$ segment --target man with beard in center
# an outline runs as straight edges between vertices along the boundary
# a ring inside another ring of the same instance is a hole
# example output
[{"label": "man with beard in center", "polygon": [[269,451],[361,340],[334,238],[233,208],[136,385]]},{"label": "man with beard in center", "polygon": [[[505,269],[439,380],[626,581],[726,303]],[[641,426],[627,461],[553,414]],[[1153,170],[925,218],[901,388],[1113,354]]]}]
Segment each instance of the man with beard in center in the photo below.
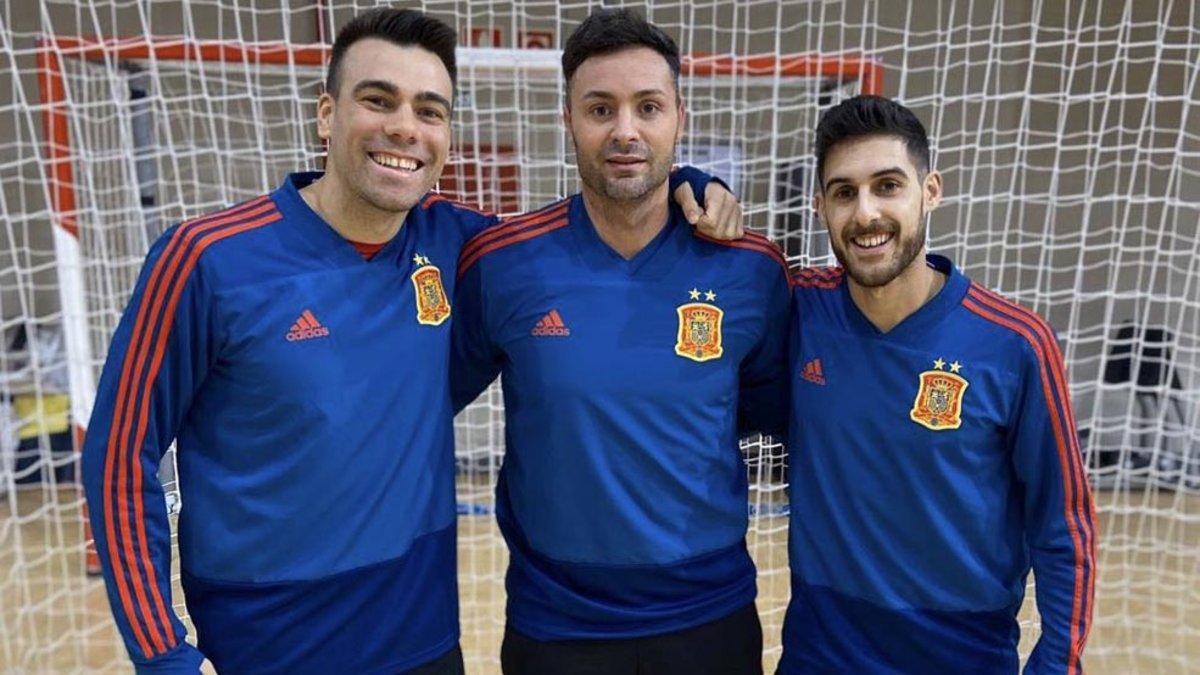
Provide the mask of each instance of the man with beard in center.
[{"label": "man with beard in center", "polygon": [[881,97],[859,96],[845,101],[825,112],[816,131],[817,185],[813,206],[826,226],[840,267],[802,269],[795,273],[790,352],[792,410],[789,443],[791,600],[785,620],[780,673],[1014,673],[1019,666],[1017,617],[1032,567],[1042,632],[1026,666],[1026,673],[1078,673],[1091,615],[1095,575],[1093,503],[1082,466],[1061,353],[1053,331],[1040,317],[969,280],[944,257],[925,253],[924,215],[942,200],[942,177],[930,167],[929,143],[923,126],[907,108]]},{"label": "man with beard in center", "polygon": [[786,267],[779,249],[759,235],[722,243],[694,233],[668,199],[666,177],[686,119],[678,89],[680,55],[672,38],[627,10],[601,10],[585,20],[567,41],[562,58],[566,89],[564,120],[575,147],[583,191],[528,217],[487,229],[466,244],[460,257],[451,392],[460,408],[503,372],[507,452],[497,487],[497,520],[509,546],[507,628],[500,658],[505,674],[635,673],[732,675],[761,672],[761,629],[755,606],[755,569],[746,547],[748,482],[737,440],[752,431],[779,432],[786,417],[786,327],[789,292]]}]

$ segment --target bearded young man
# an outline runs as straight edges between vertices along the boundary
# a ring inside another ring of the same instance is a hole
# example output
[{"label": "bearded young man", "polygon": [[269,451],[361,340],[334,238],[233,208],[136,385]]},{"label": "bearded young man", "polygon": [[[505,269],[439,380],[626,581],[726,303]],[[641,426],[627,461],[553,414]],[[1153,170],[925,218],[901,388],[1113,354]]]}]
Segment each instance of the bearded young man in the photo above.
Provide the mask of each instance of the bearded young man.
[{"label": "bearded young man", "polygon": [[881,97],[859,96],[838,104],[823,115],[816,133],[818,187],[813,201],[841,267],[800,270],[794,277],[791,354],[792,410],[789,448],[792,596],[785,622],[780,673],[1013,673],[1019,668],[1017,618],[1031,567],[1035,575],[1042,634],[1026,666],[1026,673],[1079,673],[1094,600],[1096,533],[1092,500],[1082,466],[1061,353],[1052,330],[1040,317],[967,279],[946,257],[925,253],[924,218],[942,199],[942,178],[930,165],[928,136],[909,109]]},{"label": "bearded young man", "polygon": [[452,387],[456,408],[470,401],[501,372],[503,376],[507,452],[497,487],[497,520],[509,547],[507,626],[500,659],[505,674],[540,675],[640,673],[733,675],[761,672],[761,629],[755,606],[755,569],[746,547],[748,479],[737,440],[751,431],[780,431],[786,418],[786,327],[789,292],[786,266],[777,247],[756,234],[735,242],[718,242],[695,234],[668,199],[666,178],[686,120],[678,86],[680,53],[671,37],[628,10],[601,10],[588,17],[568,39],[562,57],[566,91],[563,120],[575,148],[583,191],[528,217],[487,229],[465,245],[459,266]]},{"label": "bearded young man", "polygon": [[[84,482],[113,614],[138,673],[194,673],[205,656],[223,673],[461,673],[455,555],[455,510],[452,413],[447,376],[456,263],[464,241],[495,219],[430,194],[448,156],[456,70],[454,29],[416,11],[379,9],[357,16],[338,33],[316,123],[329,148],[326,173],[292,174],[271,194],[170,228],[153,246],[111,344],[83,454]],[[178,527],[182,584],[199,647],[189,645],[171,602],[170,528],[156,468],[175,439],[182,504]]]}]

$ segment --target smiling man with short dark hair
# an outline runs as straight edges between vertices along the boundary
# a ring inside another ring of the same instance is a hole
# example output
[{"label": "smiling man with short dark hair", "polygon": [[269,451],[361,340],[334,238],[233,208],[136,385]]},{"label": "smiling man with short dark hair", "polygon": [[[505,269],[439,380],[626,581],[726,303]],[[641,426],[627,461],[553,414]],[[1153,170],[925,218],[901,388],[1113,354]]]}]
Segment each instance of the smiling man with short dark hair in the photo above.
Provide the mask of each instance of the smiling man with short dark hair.
[{"label": "smiling man with short dark hair", "polygon": [[1041,635],[1026,666],[1026,673],[1082,673],[1081,656],[1090,624],[1095,576],[1095,524],[1093,504],[1081,460],[1061,353],[1052,329],[1034,313],[969,280],[946,257],[925,253],[925,217],[942,199],[942,177],[932,168],[925,129],[909,109],[879,96],[849,98],[823,114],[815,136],[819,179],[813,205],[826,227],[840,267],[800,269],[795,275],[790,365],[793,409],[789,444],[791,601],[786,615],[780,673],[1013,673],[1019,668],[1017,618],[1030,569],[1035,574]]}]

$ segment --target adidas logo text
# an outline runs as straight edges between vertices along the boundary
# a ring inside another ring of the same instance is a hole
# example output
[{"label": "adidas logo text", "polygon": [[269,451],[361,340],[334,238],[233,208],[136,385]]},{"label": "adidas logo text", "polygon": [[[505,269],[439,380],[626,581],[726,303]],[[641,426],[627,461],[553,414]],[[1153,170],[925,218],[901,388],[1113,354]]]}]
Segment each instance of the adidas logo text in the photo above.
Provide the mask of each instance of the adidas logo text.
[{"label": "adidas logo text", "polygon": [[540,319],[531,331],[532,336],[570,336],[570,330],[563,321],[557,310],[552,310]]},{"label": "adidas logo text", "polygon": [[314,316],[310,310],[305,309],[286,335],[287,341],[292,342],[324,337],[328,336],[330,333],[329,329],[321,324],[319,320]]},{"label": "adidas logo text", "polygon": [[296,330],[289,331],[286,337],[287,341],[297,341],[328,336],[330,331],[325,327],[317,327],[319,328]]}]

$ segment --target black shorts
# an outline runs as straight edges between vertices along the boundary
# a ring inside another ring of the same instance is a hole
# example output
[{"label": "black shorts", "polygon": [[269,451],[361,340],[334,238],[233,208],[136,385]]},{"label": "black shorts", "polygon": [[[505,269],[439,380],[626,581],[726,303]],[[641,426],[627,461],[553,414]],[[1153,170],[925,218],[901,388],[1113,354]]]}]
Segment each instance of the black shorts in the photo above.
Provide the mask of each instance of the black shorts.
[{"label": "black shorts", "polygon": [[501,653],[502,670],[505,675],[762,675],[762,630],[755,604],[751,604],[723,618],[702,625],[670,633],[645,637],[605,640],[577,640],[544,642],[535,640],[506,627]]},{"label": "black shorts", "polygon": [[460,645],[456,645],[453,649],[434,660],[411,670],[405,671],[403,675],[464,675],[465,670],[462,651]]}]

